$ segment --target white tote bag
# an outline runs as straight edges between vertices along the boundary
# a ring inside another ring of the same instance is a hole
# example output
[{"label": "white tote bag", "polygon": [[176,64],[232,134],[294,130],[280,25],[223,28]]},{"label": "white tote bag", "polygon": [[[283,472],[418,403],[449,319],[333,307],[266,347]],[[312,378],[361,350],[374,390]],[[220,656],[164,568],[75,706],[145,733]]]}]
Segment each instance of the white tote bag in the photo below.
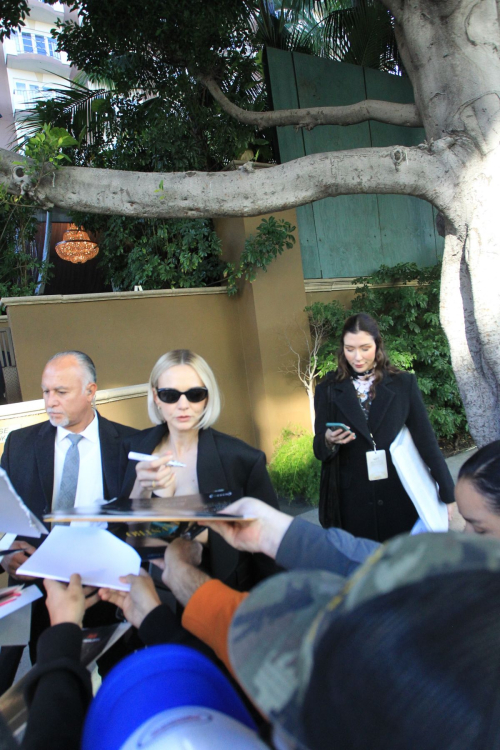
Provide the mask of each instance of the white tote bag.
[{"label": "white tote bag", "polygon": [[408,428],[404,425],[390,447],[392,460],[404,488],[415,506],[421,520],[428,531],[443,532],[448,530],[448,517],[446,504],[440,500],[438,486],[425,463],[418,452]]}]

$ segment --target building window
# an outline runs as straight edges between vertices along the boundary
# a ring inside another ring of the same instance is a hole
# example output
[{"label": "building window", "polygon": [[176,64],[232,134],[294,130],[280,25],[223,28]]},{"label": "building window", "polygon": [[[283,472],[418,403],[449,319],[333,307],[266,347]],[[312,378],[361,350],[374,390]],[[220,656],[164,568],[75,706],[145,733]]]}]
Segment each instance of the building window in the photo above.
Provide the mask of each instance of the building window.
[{"label": "building window", "polygon": [[36,49],[37,54],[46,55],[47,55],[47,49],[46,40],[44,36],[40,35],[35,35]]},{"label": "building window", "polygon": [[16,81],[14,91],[14,111],[24,109],[32,105],[32,103],[42,99],[50,98],[53,94],[49,91],[49,87],[34,83],[29,83],[20,81]]},{"label": "building window", "polygon": [[23,32],[21,42],[22,42],[21,46],[21,50],[25,52],[33,52],[33,48],[32,35],[29,33]]},{"label": "building window", "polygon": [[35,52],[40,55],[49,56],[57,59],[61,59],[60,53],[56,51],[56,40],[51,37],[41,34],[37,34],[33,32],[22,32],[21,35],[16,35],[16,45],[19,52],[31,53]]}]

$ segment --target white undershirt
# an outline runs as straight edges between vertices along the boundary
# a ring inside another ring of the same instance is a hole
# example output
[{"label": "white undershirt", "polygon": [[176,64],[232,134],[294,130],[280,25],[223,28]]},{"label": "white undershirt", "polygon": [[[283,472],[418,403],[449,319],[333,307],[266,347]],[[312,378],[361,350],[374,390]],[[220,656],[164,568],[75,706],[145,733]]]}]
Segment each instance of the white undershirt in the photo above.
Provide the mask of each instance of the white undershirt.
[{"label": "white undershirt", "polygon": [[[94,412],[94,419],[80,434],[83,438],[78,444],[80,459],[77,490],[75,500],[75,506],[86,506],[91,505],[98,501],[102,501],[104,496],[102,466],[97,413]],[[71,445],[71,441],[66,436],[75,434],[58,425],[55,441],[54,464],[54,475],[52,507],[57,507],[56,501],[59,493],[64,463],[67,451]]]}]

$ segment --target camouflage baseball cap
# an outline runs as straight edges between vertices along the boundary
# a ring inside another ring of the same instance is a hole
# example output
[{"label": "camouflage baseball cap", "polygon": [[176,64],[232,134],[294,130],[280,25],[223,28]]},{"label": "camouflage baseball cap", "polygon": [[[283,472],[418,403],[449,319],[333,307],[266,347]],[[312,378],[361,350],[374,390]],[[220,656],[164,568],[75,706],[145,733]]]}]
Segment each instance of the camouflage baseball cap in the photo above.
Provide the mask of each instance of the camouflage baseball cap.
[{"label": "camouflage baseball cap", "polygon": [[232,623],[229,636],[229,653],[234,672],[247,693],[283,736],[287,748],[307,748],[302,725],[300,708],[314,665],[315,648],[333,621],[368,601],[402,587],[418,583],[431,577],[460,572],[485,571],[500,571],[500,542],[495,539],[449,532],[445,534],[402,535],[382,546],[348,579],[321,570],[288,572],[272,577],[256,587],[238,609]]}]

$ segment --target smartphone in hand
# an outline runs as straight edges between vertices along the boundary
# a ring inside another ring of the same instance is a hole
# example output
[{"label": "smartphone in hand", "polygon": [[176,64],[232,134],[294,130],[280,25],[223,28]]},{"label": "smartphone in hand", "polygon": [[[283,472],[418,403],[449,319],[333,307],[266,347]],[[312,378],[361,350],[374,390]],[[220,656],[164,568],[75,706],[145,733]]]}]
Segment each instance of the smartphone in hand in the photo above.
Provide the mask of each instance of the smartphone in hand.
[{"label": "smartphone in hand", "polygon": [[353,432],[350,427],[349,427],[343,423],[333,422],[328,422],[330,423],[326,423],[326,427],[332,430],[336,430],[341,429],[348,432],[352,433]]}]

